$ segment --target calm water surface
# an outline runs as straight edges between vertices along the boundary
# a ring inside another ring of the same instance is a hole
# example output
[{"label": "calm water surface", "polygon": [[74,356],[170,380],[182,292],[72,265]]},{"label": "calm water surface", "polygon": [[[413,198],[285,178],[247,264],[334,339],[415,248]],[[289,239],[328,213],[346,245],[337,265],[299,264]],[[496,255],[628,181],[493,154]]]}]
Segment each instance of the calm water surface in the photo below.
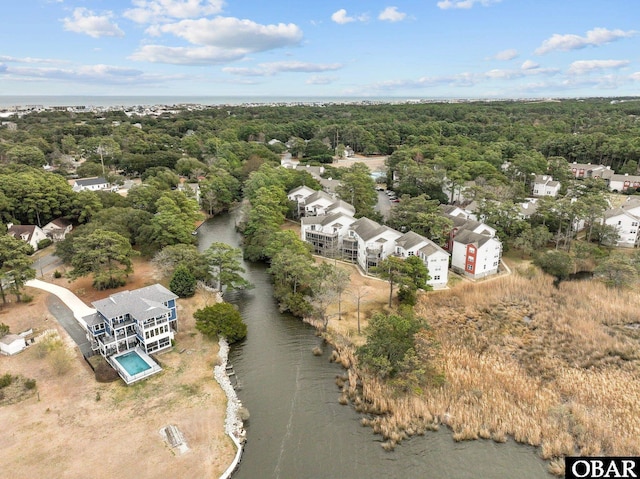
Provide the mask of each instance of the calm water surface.
[{"label": "calm water surface", "polygon": [[[288,315],[279,313],[265,266],[258,264],[245,264],[247,278],[256,286],[252,290],[228,294],[226,299],[238,305],[248,328],[248,337],[243,343],[232,348],[230,357],[239,381],[238,395],[251,414],[247,427],[247,442],[242,462],[233,478],[240,479],[276,478],[289,479],[354,479],[393,478],[466,479],[549,479],[553,477],[546,472],[546,464],[537,457],[534,449],[513,443],[497,444],[490,441],[475,441],[455,443],[446,429],[404,441],[392,452],[385,452],[381,446],[382,438],[358,423],[361,417],[351,406],[343,406],[338,403],[340,393],[334,381],[342,369],[328,360],[330,351],[327,347],[323,356],[313,356],[312,349],[321,343],[313,328]],[[202,250],[215,241],[239,246],[240,237],[235,233],[235,216],[223,215],[207,222],[199,229],[199,243]]]}]

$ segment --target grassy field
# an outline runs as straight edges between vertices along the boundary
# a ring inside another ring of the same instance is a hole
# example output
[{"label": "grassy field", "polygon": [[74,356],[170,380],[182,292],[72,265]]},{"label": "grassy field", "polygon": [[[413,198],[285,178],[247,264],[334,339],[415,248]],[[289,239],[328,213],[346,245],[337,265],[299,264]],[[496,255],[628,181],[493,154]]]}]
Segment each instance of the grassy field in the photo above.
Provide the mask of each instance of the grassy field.
[{"label": "grassy field", "polygon": [[[520,271],[516,265],[513,275],[490,281],[476,283],[460,282],[449,290],[423,295],[416,309],[431,327],[428,338],[419,338],[417,353],[430,357],[435,368],[444,373],[445,385],[425,388],[412,394],[401,393],[375,378],[365,378],[360,392],[354,386],[359,380],[357,371],[349,371],[343,394],[351,399],[358,409],[375,414],[363,422],[388,439],[384,446],[390,448],[405,437],[444,425],[451,428],[455,440],[488,439],[503,442],[512,437],[519,442],[539,447],[540,456],[548,460],[551,472],[562,475],[564,455],[640,455],[640,447],[640,333],[639,325],[640,296],[632,290],[624,292],[608,289],[596,281],[564,282],[556,289],[550,277],[530,268]],[[352,347],[341,350],[342,363],[353,364]]]}]

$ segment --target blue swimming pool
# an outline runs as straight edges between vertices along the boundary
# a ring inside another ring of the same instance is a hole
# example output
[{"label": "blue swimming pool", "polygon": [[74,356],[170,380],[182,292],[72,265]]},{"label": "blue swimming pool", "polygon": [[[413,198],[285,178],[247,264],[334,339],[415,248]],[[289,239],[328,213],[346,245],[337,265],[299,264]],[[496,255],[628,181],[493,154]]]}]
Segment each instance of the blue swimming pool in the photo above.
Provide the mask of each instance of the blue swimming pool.
[{"label": "blue swimming pool", "polygon": [[136,351],[131,351],[123,355],[116,357],[115,359],[127,372],[130,376],[134,376],[139,373],[152,368]]}]

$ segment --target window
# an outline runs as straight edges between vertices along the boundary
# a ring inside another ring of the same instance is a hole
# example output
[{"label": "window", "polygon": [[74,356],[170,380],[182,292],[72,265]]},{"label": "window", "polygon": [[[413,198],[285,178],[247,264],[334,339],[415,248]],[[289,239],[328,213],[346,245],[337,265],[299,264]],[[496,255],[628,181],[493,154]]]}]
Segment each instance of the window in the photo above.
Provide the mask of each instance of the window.
[{"label": "window", "polygon": [[434,277],[434,281],[439,281],[441,277],[439,276],[441,275],[437,275],[435,276]]},{"label": "window", "polygon": [[472,271],[473,271],[473,265],[469,264],[468,266],[467,264],[467,270]]},{"label": "window", "polygon": [[469,257],[468,255],[468,262],[473,262],[475,261],[475,257],[470,255]]}]

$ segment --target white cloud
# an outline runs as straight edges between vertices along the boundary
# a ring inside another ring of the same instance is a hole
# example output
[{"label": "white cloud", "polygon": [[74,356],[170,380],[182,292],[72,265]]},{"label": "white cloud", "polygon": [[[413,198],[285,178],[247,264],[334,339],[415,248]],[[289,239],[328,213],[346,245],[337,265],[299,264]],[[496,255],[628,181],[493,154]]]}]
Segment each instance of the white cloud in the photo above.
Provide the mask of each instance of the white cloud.
[{"label": "white cloud", "polygon": [[538,69],[540,65],[530,60],[525,60],[521,66],[522,71],[523,70],[527,70]]},{"label": "white cloud", "polygon": [[495,3],[498,3],[502,0],[443,0],[436,3],[440,9],[468,9],[472,8],[475,4],[479,4],[485,7]]},{"label": "white cloud", "polygon": [[341,9],[331,14],[331,20],[339,24],[345,24],[357,21],[364,22],[368,21],[368,14],[362,14],[356,17],[348,16],[346,9]]},{"label": "white cloud", "polygon": [[339,24],[345,24],[356,21],[356,18],[347,16],[347,11],[344,9],[340,9],[332,14],[331,17],[332,21]]},{"label": "white cloud", "polygon": [[223,69],[224,72],[235,75],[244,76],[271,76],[283,72],[298,72],[309,73],[330,71],[334,71],[342,68],[343,64],[319,64],[295,61],[263,63],[256,68],[250,68],[228,67]]},{"label": "white cloud", "polygon": [[105,36],[120,37],[124,36],[124,32],[119,28],[117,24],[110,22],[113,16],[112,12],[106,12],[102,15],[97,15],[93,12],[85,8],[76,8],[73,12],[73,18],[68,17],[63,19],[64,30],[86,34],[97,39]]},{"label": "white cloud", "polygon": [[511,60],[517,57],[518,53],[516,49],[508,49],[499,52],[495,55],[492,58],[496,60],[505,61]]},{"label": "white cloud", "polygon": [[10,68],[5,72],[14,79],[25,81],[58,81],[56,80],[84,83],[93,85],[97,84],[110,85],[116,84],[121,85],[136,85],[157,83],[169,79],[178,77],[165,77],[157,75],[149,75],[139,70],[108,65],[100,64],[95,65],[84,65],[68,68],[58,68],[20,67]]},{"label": "white cloud", "polygon": [[589,73],[595,71],[599,71],[609,69],[620,69],[630,64],[629,60],[584,60],[572,62],[567,72],[572,75],[579,75]]},{"label": "white cloud", "polygon": [[623,38],[632,37],[638,33],[632,30],[628,31],[618,30],[609,30],[605,28],[595,28],[592,30],[588,31],[584,37],[573,34],[568,34],[562,35],[558,34],[554,34],[549,38],[543,41],[542,45],[534,51],[539,55],[545,54],[556,50],[567,51],[584,48],[588,46],[599,46]]},{"label": "white cloud", "polygon": [[338,79],[335,77],[322,76],[314,75],[305,81],[305,84],[310,85],[325,85],[330,84],[336,81]]},{"label": "white cloud", "polygon": [[237,49],[221,48],[212,46],[196,47],[169,47],[161,45],[145,45],[135,52],[129,57],[131,60],[182,65],[209,65],[226,63],[242,59],[249,52],[244,49]]},{"label": "white cloud", "polygon": [[398,22],[404,20],[406,17],[406,13],[399,12],[395,6],[386,7],[379,15],[378,19],[383,21]]},{"label": "white cloud", "polygon": [[296,45],[302,40],[302,32],[299,27],[293,24],[262,25],[249,20],[242,20],[231,17],[217,17],[213,19],[183,20],[179,22],[160,26],[157,31],[164,33],[170,33],[197,45],[204,45],[253,52],[265,51],[286,46]]},{"label": "white cloud", "polygon": [[640,72],[634,72],[634,73],[630,75],[630,78],[635,81],[640,81]]},{"label": "white cloud", "polygon": [[133,0],[132,4],[136,7],[125,11],[123,15],[127,18],[137,23],[147,24],[151,23],[171,21],[173,19],[180,19],[195,18],[220,13],[224,4],[224,0]]},{"label": "white cloud", "polygon": [[28,57],[23,57],[21,58],[9,56],[4,56],[0,55],[0,61],[10,63],[33,63],[37,64],[60,63],[64,63],[63,61],[59,60]]}]

